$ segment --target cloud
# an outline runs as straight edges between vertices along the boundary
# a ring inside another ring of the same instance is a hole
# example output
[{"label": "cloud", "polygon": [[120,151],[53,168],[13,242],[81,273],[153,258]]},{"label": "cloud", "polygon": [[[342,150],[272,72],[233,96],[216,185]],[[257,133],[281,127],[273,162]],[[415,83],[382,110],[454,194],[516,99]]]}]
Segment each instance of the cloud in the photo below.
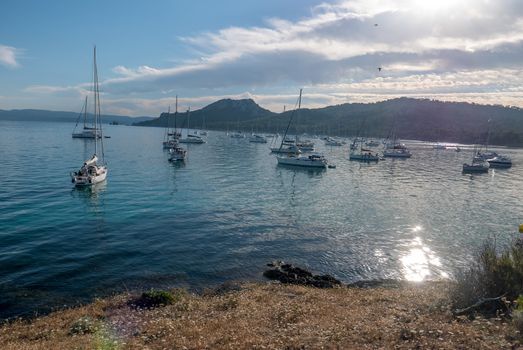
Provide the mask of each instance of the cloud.
[{"label": "cloud", "polygon": [[0,64],[10,68],[15,68],[20,66],[20,65],[17,60],[17,56],[19,55],[21,50],[13,47],[2,45],[0,45]]},{"label": "cloud", "polygon": [[[399,96],[461,98],[467,101],[495,101],[523,106],[521,91],[523,78],[521,74],[523,51],[523,2],[515,0],[482,1],[470,0],[446,0],[430,1],[408,0],[351,0],[322,4],[313,8],[310,16],[294,21],[278,18],[267,19],[263,26],[249,27],[232,27],[180,38],[196,54],[192,60],[174,63],[168,68],[149,66],[128,67],[122,64],[112,69],[114,76],[102,82],[102,88],[107,98],[119,108],[158,111],[153,104],[164,102],[163,94],[173,92],[190,96],[205,96],[200,99],[211,102],[214,96],[234,96],[250,93],[271,109],[279,112],[283,101],[290,101],[298,87],[305,86],[316,103],[343,103],[350,94],[350,100],[370,101]],[[33,91],[46,90],[41,87],[32,87]]]}]

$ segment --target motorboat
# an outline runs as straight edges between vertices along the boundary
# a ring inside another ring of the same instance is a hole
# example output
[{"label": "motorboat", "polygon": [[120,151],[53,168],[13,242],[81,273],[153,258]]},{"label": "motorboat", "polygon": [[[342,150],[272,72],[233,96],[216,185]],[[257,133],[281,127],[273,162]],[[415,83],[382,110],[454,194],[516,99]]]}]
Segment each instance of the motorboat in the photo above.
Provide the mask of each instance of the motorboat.
[{"label": "motorboat", "polygon": [[187,134],[187,136],[186,137],[179,140],[180,144],[181,143],[202,144],[206,142],[201,136],[192,134]]},{"label": "motorboat", "polygon": [[327,139],[325,141],[325,145],[328,146],[342,146],[343,144],[342,142],[333,138],[329,137],[327,137]]},{"label": "motorboat", "polygon": [[245,135],[241,132],[234,132],[230,134],[230,137],[233,138],[237,138],[237,139],[241,138],[245,138]]},{"label": "motorboat", "polygon": [[267,139],[264,136],[256,134],[252,134],[249,138],[249,142],[254,143],[267,143]]},{"label": "motorboat", "polygon": [[508,157],[500,155],[497,156],[487,160],[488,163],[491,168],[510,168],[512,165],[512,160]]}]

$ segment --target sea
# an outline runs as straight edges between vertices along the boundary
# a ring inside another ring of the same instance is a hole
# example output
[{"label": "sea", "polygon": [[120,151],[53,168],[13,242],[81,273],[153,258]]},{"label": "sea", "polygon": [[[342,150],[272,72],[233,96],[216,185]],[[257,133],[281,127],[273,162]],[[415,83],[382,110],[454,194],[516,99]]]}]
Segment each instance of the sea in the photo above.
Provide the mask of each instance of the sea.
[{"label": "sea", "polygon": [[405,141],[413,154],[411,159],[387,159],[371,164],[348,161],[348,146],[330,147],[318,138],[313,139],[317,149],[336,167],[319,171],[278,165],[267,144],[248,143],[248,139],[232,139],[222,132],[209,131],[206,144],[188,144],[188,160],[183,164],[170,164],[168,152],[162,149],[165,129],[114,125],[104,126],[104,150],[109,172],[107,182],[88,189],[74,188],[69,175],[94,153],[94,140],[72,139],[72,123],[0,121],[0,318],[28,317],[55,309],[75,305],[123,291],[178,287],[199,291],[230,281],[262,281],[266,264],[278,259],[324,274],[330,274],[347,283],[365,280],[394,279],[414,281],[449,279],[470,265],[485,240],[494,239],[499,246],[518,238],[518,225],[523,222],[523,149],[494,149],[512,158],[514,165],[511,169],[491,169],[488,174],[462,175],[462,164],[471,160],[474,147],[460,144],[462,151],[432,149],[432,143]]}]

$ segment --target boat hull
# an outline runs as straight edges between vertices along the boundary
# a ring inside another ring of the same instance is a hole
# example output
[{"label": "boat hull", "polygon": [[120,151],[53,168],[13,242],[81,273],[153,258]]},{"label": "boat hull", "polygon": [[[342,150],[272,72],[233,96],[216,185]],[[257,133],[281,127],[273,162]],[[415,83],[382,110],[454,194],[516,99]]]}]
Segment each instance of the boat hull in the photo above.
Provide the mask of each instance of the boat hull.
[{"label": "boat hull", "polygon": [[73,184],[77,187],[85,187],[92,186],[96,184],[100,183],[106,180],[107,175],[108,171],[106,167],[103,167],[99,168],[99,173],[95,175],[72,175],[72,180]]},{"label": "boat hull", "polygon": [[463,167],[462,172],[465,173],[488,173],[489,167],[484,165],[475,165],[463,164]]},{"label": "boat hull", "polygon": [[278,163],[280,165],[285,165],[305,167],[312,168],[327,168],[327,162],[323,159],[311,159],[307,157],[277,157]]},{"label": "boat hull", "polygon": [[488,161],[489,164],[491,168],[508,168],[512,167],[512,163],[506,162],[500,162],[492,161]]}]

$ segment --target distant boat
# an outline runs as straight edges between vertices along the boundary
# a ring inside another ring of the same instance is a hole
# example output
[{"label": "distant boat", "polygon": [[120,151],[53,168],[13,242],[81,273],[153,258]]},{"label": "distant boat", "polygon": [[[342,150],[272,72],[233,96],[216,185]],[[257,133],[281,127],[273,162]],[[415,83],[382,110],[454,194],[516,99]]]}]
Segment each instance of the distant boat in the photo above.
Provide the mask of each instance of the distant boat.
[{"label": "distant boat", "polygon": [[500,155],[497,156],[487,160],[491,168],[508,168],[512,167],[512,160],[508,157]]},{"label": "distant boat", "polygon": [[[297,153],[288,153],[288,155],[277,155],[276,157],[279,165],[288,165],[304,167],[315,168],[327,168],[328,162],[324,156],[319,154],[314,154],[305,156],[301,156]],[[300,89],[299,97],[298,102],[298,109],[292,113],[288,124],[282,139],[278,153],[282,154],[281,153],[286,139],[287,133],[292,122],[294,114],[299,112],[301,105],[302,89]],[[285,146],[289,148],[294,147],[299,153],[299,148],[294,144],[294,145]]]},{"label": "distant boat", "polygon": [[249,142],[254,143],[267,143],[267,139],[264,136],[256,134],[252,134],[249,139]]},{"label": "distant boat", "polygon": [[476,148],[475,146],[473,153],[473,155],[471,163],[464,163],[462,167],[462,172],[465,173],[487,173],[489,169],[489,163],[484,160],[480,159],[477,158],[476,154]]},{"label": "distant boat", "polygon": [[[105,181],[108,173],[108,169],[104,157],[103,137],[102,128],[100,106],[99,89],[96,58],[96,47],[94,47],[93,60],[93,84],[94,106],[94,119],[93,123],[94,127],[94,135],[101,135],[94,140],[94,153],[90,159],[86,160],[79,170],[71,174],[71,179],[72,183],[79,187],[84,186],[91,186],[101,182]],[[99,162],[98,153],[98,143],[100,143],[100,148],[102,160],[103,161]]]},{"label": "distant boat", "polygon": [[[82,110],[79,115],[74,129],[72,134],[72,138],[93,139],[97,138],[101,138],[100,130],[96,128],[95,124],[88,125],[87,120],[87,108],[88,98],[86,95],[84,104]],[[78,126],[79,120],[83,115],[83,128],[77,132],[76,129]]]},{"label": "distant boat", "polygon": [[236,131],[238,132],[234,132],[230,133],[230,137],[233,138],[245,138],[245,135],[240,131]]},{"label": "distant boat", "polygon": [[399,142],[396,136],[395,132],[393,127],[390,134],[390,140],[385,142],[385,148],[383,152],[383,157],[396,158],[410,158],[412,155],[407,148],[405,144]]},{"label": "distant boat", "polygon": [[325,145],[328,146],[343,146],[343,143],[340,141],[336,139],[331,137],[327,137],[325,140]]},{"label": "distant boat", "polygon": [[367,140],[369,141],[365,142],[365,146],[370,147],[376,147],[380,146],[380,143],[378,141],[374,140]]},{"label": "distant boat", "polygon": [[196,134],[190,134],[189,124],[190,110],[191,109],[188,109],[187,114],[187,134],[185,138],[182,138],[178,141],[181,143],[201,144],[205,143],[206,141],[200,136]]},{"label": "distant boat", "polygon": [[182,162],[186,160],[187,156],[187,150],[182,147],[177,143],[174,146],[169,149],[170,156],[169,159],[170,162]]}]

